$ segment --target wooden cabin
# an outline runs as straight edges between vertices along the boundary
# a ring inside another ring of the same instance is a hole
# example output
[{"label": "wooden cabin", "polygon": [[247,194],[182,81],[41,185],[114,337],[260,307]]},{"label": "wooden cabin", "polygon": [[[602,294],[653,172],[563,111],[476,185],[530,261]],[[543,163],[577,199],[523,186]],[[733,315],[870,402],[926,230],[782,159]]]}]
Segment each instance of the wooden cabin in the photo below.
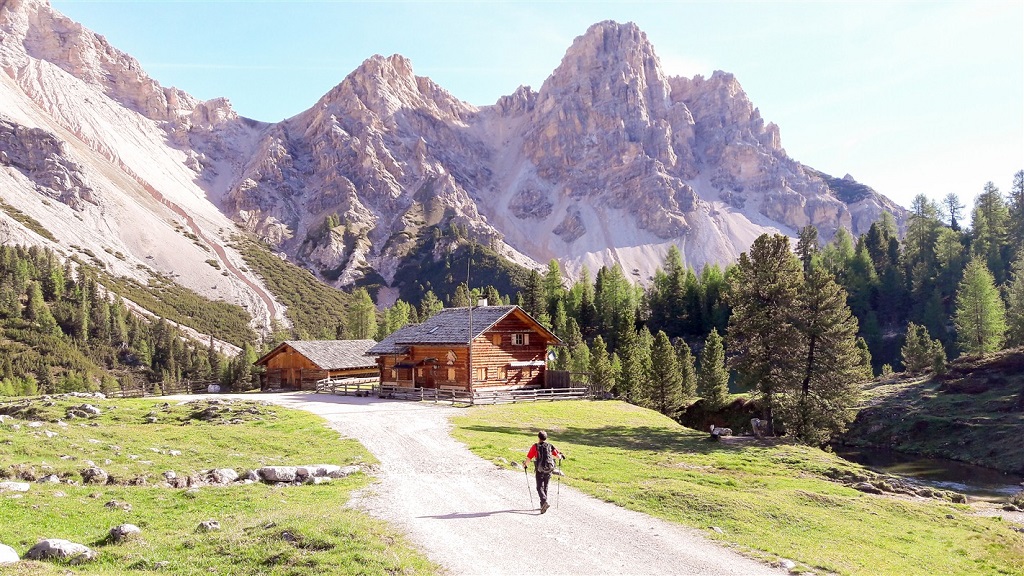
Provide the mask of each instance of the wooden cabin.
[{"label": "wooden cabin", "polygon": [[560,345],[561,340],[518,306],[478,306],[444,309],[421,324],[404,326],[367,351],[377,357],[381,385],[451,389],[468,391],[487,390],[500,390],[544,387],[548,347]]},{"label": "wooden cabin", "polygon": [[366,355],[367,351],[378,342],[372,340],[297,340],[283,342],[254,363],[265,367],[265,372],[262,377],[261,389],[315,390],[317,381],[326,378],[347,377],[376,377],[379,372],[377,365],[373,358]]}]

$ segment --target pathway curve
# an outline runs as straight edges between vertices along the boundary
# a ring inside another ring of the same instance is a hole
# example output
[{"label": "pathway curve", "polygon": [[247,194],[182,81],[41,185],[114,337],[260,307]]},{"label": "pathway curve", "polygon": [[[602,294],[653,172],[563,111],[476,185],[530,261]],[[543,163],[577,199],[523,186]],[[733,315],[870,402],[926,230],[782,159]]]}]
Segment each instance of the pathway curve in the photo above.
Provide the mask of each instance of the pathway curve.
[{"label": "pathway curve", "polygon": [[[532,574],[615,575],[753,575],[786,573],[747,558],[704,537],[699,531],[682,527],[590,497],[568,486],[551,485],[551,510],[540,516],[531,474],[501,468],[475,455],[449,435],[449,417],[464,409],[421,403],[303,393],[258,395],[260,399],[320,415],[344,436],[356,439],[380,460],[379,481],[357,496],[352,504],[402,529],[431,559],[458,575],[528,575]],[[550,560],[546,566],[537,566],[538,550],[544,550]],[[520,448],[525,450],[533,440],[525,437]],[[571,475],[571,458],[566,469]],[[254,399],[252,395],[236,397]]]}]

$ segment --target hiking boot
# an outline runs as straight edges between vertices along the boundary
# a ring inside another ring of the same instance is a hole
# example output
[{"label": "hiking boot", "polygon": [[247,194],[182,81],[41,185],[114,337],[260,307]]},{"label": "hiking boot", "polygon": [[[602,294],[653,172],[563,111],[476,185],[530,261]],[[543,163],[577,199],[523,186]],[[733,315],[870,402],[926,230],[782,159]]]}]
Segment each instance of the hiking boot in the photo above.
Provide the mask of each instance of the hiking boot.
[{"label": "hiking boot", "polygon": [[545,513],[549,508],[549,504],[547,502],[543,502],[540,509],[541,514]]}]

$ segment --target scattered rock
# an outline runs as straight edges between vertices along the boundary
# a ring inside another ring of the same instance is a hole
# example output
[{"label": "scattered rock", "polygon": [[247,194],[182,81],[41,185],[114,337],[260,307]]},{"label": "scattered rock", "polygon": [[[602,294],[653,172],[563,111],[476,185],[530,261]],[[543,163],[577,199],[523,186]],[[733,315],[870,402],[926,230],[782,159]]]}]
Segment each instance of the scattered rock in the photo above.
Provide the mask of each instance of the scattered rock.
[{"label": "scattered rock", "polygon": [[169,470],[162,473],[163,477],[168,481],[175,480],[177,477],[176,471]]},{"label": "scattered rock", "polygon": [[39,483],[50,483],[57,484],[61,483],[60,477],[55,474],[51,474],[43,477],[38,480]]},{"label": "scattered rock", "polygon": [[331,475],[331,477],[336,478],[346,477],[347,476],[356,473],[360,471],[360,467],[355,465],[349,465],[339,469],[337,475]]},{"label": "scattered rock", "polygon": [[260,481],[260,477],[257,471],[250,469],[243,475],[243,479],[247,481],[257,482]]},{"label": "scattered rock", "polygon": [[84,545],[61,539],[45,539],[33,546],[26,554],[26,558],[36,560],[56,559],[73,564],[77,564],[93,560],[97,557],[97,553]]},{"label": "scattered rock", "polygon": [[0,565],[17,563],[20,559],[16,551],[12,548],[4,544],[0,544]]},{"label": "scattered rock", "polygon": [[30,487],[30,483],[20,482],[5,481],[0,483],[0,492],[27,492]]},{"label": "scattered rock", "polygon": [[882,490],[875,486],[867,482],[861,482],[851,486],[856,490],[873,494],[882,494]]},{"label": "scattered rock", "polygon": [[56,491],[52,493],[53,498],[54,497],[64,497],[67,495],[62,491]]},{"label": "scattered rock", "polygon": [[198,488],[190,488],[184,492],[184,496],[188,498],[193,499],[197,497],[199,492]]},{"label": "scattered rock", "polygon": [[218,521],[214,520],[208,520],[200,523],[197,529],[198,531],[203,532],[220,531],[221,527]]},{"label": "scattered rock", "polygon": [[28,427],[33,428],[39,428],[43,426],[43,423],[38,421],[32,421],[27,424]]},{"label": "scattered rock", "polygon": [[208,476],[211,481],[218,484],[227,484],[236,481],[239,477],[236,471],[232,469],[225,468],[223,469],[215,469],[210,471]]},{"label": "scattered rock", "polygon": [[787,559],[782,558],[776,562],[776,566],[784,569],[788,571],[791,571],[795,569],[797,565],[794,561]]},{"label": "scattered rock", "polygon": [[109,532],[111,540],[115,542],[120,542],[126,539],[141,535],[141,530],[139,527],[132,524],[122,524],[112,528],[111,528]]},{"label": "scattered rock", "polygon": [[956,518],[955,517],[953,514],[948,514],[944,517],[947,519],[948,519],[952,520]]},{"label": "scattered rock", "polygon": [[150,416],[146,417],[145,421],[150,424],[155,423],[158,421],[157,417],[153,416]]},{"label": "scattered rock", "polygon": [[106,484],[109,478],[108,474],[103,470],[94,466],[81,471],[81,475],[85,484]]},{"label": "scattered rock", "polygon": [[47,438],[52,438],[58,436],[59,434],[55,432],[53,432],[49,430],[45,430],[44,433],[45,434]]},{"label": "scattered rock", "polygon": [[715,526],[712,526],[710,529],[715,532],[719,534],[724,534],[724,530],[719,527]]},{"label": "scattered rock", "polygon": [[182,453],[180,451],[176,450],[169,450],[168,453],[168,455],[173,456],[180,456]]},{"label": "scattered rock", "polygon": [[107,502],[104,506],[108,508],[116,509],[120,509],[128,512],[132,510],[132,505],[129,503],[116,500],[112,500]]},{"label": "scattered rock", "polygon": [[258,473],[266,482],[294,482],[297,478],[297,467],[293,466],[267,466],[259,469]]},{"label": "scattered rock", "polygon": [[958,493],[950,493],[949,498],[954,503],[967,504],[967,498],[965,495]]}]

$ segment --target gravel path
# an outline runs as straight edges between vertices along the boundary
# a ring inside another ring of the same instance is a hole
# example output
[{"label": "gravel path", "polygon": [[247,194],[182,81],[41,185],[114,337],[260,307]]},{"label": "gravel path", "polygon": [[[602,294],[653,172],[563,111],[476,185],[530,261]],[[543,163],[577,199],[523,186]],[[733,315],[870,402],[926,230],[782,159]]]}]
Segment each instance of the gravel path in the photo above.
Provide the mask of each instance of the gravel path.
[{"label": "gravel path", "polygon": [[[540,516],[532,475],[501,468],[476,456],[449,435],[449,417],[461,410],[441,405],[303,393],[260,395],[259,399],[319,414],[344,436],[357,439],[381,461],[378,482],[358,496],[352,504],[402,529],[431,559],[458,575],[603,574],[629,575],[746,575],[786,573],[742,556],[705,538],[700,532],[672,524],[595,499],[565,485],[559,489],[554,478],[550,488],[552,508]],[[538,567],[535,559],[540,548],[546,549],[551,563]],[[524,437],[521,449],[525,450],[534,440]],[[571,458],[566,465],[567,474],[572,474]]]}]

